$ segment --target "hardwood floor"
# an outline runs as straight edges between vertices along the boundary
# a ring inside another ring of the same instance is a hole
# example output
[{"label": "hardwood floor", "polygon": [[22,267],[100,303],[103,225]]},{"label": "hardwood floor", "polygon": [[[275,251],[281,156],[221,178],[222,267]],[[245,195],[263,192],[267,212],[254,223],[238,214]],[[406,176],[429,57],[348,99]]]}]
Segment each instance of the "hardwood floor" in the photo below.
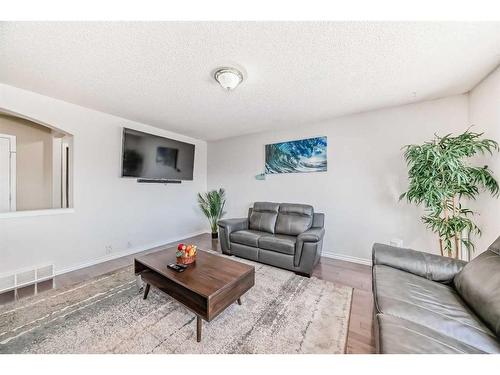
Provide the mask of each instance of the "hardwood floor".
[{"label": "hardwood floor", "polygon": [[[313,272],[313,276],[325,280],[352,287],[354,290],[348,334],[347,353],[358,354],[375,353],[372,324],[373,301],[371,289],[371,268],[368,266],[322,257],[320,262]],[[126,256],[58,276],[55,279],[54,288],[63,288],[115,270],[133,264],[134,257],[156,251],[166,246],[162,246],[142,252]],[[178,242],[195,243],[202,249],[209,249],[221,252],[218,240],[212,240],[209,234],[204,234],[188,238]]]},{"label": "hardwood floor", "polygon": [[371,287],[371,267],[354,263],[322,257],[320,262],[314,270],[313,275],[321,279],[348,286],[353,288],[353,297],[349,327],[347,347],[347,353],[358,354],[364,354],[375,353],[374,341],[372,328],[373,326],[373,299]]}]

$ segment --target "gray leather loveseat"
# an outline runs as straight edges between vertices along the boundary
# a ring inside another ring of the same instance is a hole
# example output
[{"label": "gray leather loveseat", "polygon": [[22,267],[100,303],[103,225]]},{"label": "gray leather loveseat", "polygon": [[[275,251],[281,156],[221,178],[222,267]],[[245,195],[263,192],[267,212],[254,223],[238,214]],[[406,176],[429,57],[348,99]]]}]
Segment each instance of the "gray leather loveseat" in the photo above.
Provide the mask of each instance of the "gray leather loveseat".
[{"label": "gray leather loveseat", "polygon": [[314,213],[313,207],[309,205],[265,202],[255,202],[253,208],[249,209],[248,217],[237,219],[223,219],[218,222],[221,246],[223,253],[233,255],[290,270],[302,275],[311,276],[314,267],[320,259],[324,233],[324,213]]},{"label": "gray leather loveseat", "polygon": [[375,308],[374,326],[377,351],[381,353],[500,353],[500,237],[487,250],[468,263],[461,261],[426,253],[379,244],[373,245],[373,288]]}]

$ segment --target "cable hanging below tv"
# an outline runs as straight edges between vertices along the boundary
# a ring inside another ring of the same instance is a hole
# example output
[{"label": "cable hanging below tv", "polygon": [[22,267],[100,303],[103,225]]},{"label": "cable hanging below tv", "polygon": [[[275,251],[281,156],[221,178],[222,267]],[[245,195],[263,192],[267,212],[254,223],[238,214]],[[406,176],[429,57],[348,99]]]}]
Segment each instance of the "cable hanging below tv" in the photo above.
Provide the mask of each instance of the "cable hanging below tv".
[{"label": "cable hanging below tv", "polygon": [[179,180],[165,179],[156,179],[142,178],[138,178],[137,181],[139,183],[160,183],[164,184],[171,183],[179,184],[183,181]]}]

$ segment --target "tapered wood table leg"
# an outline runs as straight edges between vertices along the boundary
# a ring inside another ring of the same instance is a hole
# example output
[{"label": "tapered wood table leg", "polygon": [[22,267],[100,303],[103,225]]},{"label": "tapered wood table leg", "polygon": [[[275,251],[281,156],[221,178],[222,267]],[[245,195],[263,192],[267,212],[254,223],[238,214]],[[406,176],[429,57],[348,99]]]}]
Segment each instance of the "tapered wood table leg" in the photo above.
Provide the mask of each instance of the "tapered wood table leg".
[{"label": "tapered wood table leg", "polygon": [[144,293],[143,299],[146,299],[150,290],[150,284],[146,284],[145,288]]},{"label": "tapered wood table leg", "polygon": [[241,298],[238,298],[237,301],[238,305],[242,305]]},{"label": "tapered wood table leg", "polygon": [[202,327],[202,318],[199,316],[197,316],[197,342],[199,342],[201,341]]}]

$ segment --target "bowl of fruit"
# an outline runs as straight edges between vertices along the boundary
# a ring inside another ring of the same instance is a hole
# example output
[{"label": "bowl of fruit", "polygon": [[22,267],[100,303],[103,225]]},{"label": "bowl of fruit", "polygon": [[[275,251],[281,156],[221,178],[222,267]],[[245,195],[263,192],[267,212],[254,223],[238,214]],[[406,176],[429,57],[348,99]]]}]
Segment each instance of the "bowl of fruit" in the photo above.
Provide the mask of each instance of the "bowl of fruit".
[{"label": "bowl of fruit", "polygon": [[178,264],[190,264],[195,262],[196,258],[197,250],[197,246],[195,245],[187,245],[182,243],[178,245],[176,255],[176,260]]}]

